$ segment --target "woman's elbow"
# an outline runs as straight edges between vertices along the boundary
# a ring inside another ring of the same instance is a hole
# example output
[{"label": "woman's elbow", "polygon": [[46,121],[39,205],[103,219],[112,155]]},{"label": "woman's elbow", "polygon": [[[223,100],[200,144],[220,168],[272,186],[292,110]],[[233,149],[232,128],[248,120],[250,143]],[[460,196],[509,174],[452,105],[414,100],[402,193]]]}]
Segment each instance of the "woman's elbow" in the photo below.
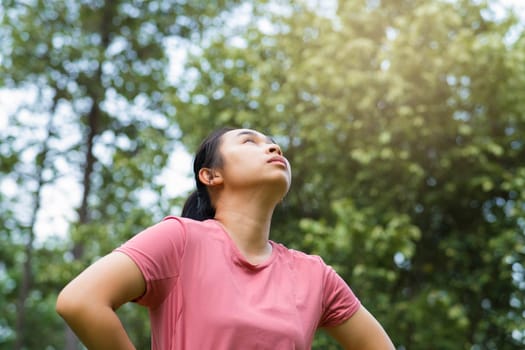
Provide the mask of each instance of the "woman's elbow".
[{"label": "woman's elbow", "polygon": [[63,318],[66,318],[69,313],[70,315],[72,309],[74,308],[74,303],[71,297],[67,291],[63,290],[58,294],[56,302],[55,307],[56,312]]},{"label": "woman's elbow", "polygon": [[68,286],[67,286],[58,294],[55,306],[55,310],[63,319],[67,321],[76,316],[80,315],[84,306],[85,308],[85,298]]}]

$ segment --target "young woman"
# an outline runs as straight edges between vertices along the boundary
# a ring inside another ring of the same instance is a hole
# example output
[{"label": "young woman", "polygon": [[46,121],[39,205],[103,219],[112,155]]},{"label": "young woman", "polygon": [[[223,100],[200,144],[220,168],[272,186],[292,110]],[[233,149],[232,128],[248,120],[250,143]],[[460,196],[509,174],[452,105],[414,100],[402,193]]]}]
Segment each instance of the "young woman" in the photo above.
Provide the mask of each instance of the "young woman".
[{"label": "young woman", "polygon": [[125,303],[133,300],[149,308],[152,333],[152,348],[157,350],[202,349],[310,349],[316,329],[322,327],[346,349],[366,350],[394,349],[393,344],[381,326],[363,306],[343,280],[318,257],[295,251],[269,240],[272,213],[289,189],[291,182],[291,168],[279,147],[271,139],[257,131],[246,129],[219,129],[204,141],[195,157],[194,168],[197,191],[188,198],[181,217],[169,217],[142,232],[86,269],[62,290],[57,301],[57,311],[89,349],[135,349],[114,311]]}]

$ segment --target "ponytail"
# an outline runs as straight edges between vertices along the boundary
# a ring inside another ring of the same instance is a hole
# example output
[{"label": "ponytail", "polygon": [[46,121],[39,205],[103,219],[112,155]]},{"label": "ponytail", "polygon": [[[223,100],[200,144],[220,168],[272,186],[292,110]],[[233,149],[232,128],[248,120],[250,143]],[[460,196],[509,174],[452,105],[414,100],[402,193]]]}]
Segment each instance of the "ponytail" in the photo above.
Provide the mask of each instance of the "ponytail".
[{"label": "ponytail", "polygon": [[199,180],[199,171],[203,168],[212,168],[222,166],[222,159],[218,150],[221,142],[222,135],[229,131],[234,130],[231,128],[221,128],[211,133],[201,144],[196,154],[193,165],[194,175],[195,181],[198,189],[188,197],[183,207],[181,216],[200,221],[214,218],[215,214],[215,209],[212,204],[206,185]]},{"label": "ponytail", "polygon": [[212,205],[208,194],[206,188],[201,188],[198,190],[193,192],[187,199],[183,207],[181,216],[184,217],[196,220],[201,221],[214,218],[215,214],[215,210]]}]

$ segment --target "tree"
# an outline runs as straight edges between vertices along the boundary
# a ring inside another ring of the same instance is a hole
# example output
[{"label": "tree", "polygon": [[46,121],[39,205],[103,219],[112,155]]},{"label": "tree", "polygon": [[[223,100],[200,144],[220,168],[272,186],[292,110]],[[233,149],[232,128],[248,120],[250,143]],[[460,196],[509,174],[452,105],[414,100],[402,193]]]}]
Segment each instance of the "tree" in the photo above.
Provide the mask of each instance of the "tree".
[{"label": "tree", "polygon": [[[523,318],[525,233],[523,225],[524,197],[524,145],[520,137],[525,132],[523,32],[511,41],[508,33],[517,30],[515,16],[496,17],[486,3],[418,0],[385,2],[351,1],[339,2],[337,8],[321,11],[306,1],[254,6],[250,23],[241,28],[230,28],[201,43],[188,69],[186,85],[180,88],[176,104],[184,140],[191,145],[213,127],[226,124],[256,128],[277,136],[293,166],[294,185],[282,208],[276,213],[274,239],[323,256],[338,269],[365,303],[385,326],[401,349],[518,349],[525,343]],[[330,347],[325,338],[319,337],[315,343]],[[196,131],[194,124],[209,126]]]}]

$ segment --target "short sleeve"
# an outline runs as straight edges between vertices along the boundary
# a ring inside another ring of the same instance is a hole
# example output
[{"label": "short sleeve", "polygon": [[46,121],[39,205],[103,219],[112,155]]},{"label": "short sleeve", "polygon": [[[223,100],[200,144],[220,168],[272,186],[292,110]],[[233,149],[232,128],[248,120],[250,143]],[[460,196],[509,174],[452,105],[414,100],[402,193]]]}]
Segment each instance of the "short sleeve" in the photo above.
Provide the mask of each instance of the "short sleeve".
[{"label": "short sleeve", "polygon": [[184,226],[178,218],[174,217],[167,217],[161,222],[144,230],[119,247],[114,250],[123,253],[130,257],[135,263],[141,271],[146,283],[146,289],[145,294],[135,301],[140,304],[149,307],[154,307],[162,302],[174,287],[179,275],[180,263],[184,252],[186,237]]},{"label": "short sleeve", "polygon": [[338,325],[350,318],[359,308],[361,304],[359,300],[344,280],[338,275],[334,269],[323,262],[325,270],[323,280],[323,310],[320,323],[320,327],[328,327]]}]

